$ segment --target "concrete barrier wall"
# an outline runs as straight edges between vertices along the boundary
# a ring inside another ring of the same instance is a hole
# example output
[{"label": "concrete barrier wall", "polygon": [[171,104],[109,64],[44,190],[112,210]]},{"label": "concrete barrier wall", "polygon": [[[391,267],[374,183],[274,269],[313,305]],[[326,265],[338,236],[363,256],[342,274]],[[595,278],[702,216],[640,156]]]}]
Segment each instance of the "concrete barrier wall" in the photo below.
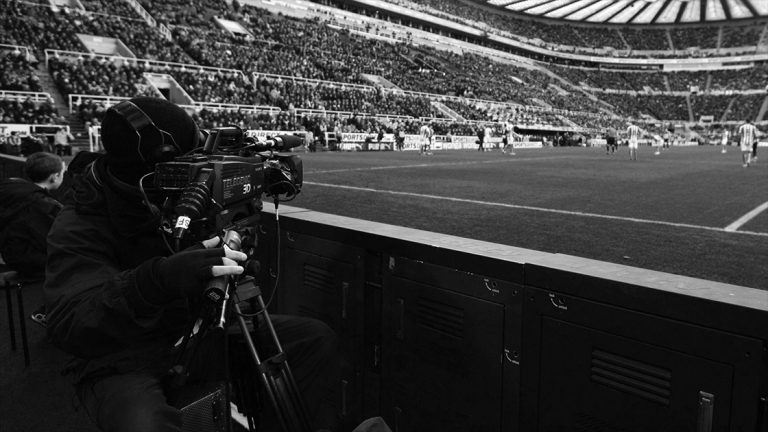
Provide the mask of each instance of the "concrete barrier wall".
[{"label": "concrete barrier wall", "polygon": [[343,386],[343,410],[350,425],[372,415],[382,415],[395,431],[447,430],[463,431],[594,430],[766,430],[766,343],[768,339],[768,292],[564,255],[545,253],[283,206],[280,217],[280,266],[278,270],[277,227],[269,210],[263,214],[263,231],[260,241],[267,293],[278,277],[278,311],[313,316],[328,322],[340,335],[347,364]]}]

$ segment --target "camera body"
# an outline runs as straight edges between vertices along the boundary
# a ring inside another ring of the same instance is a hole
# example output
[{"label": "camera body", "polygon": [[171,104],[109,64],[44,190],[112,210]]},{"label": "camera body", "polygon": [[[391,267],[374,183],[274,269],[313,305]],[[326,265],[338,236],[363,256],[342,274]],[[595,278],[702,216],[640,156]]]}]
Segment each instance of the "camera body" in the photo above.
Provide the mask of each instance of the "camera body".
[{"label": "camera body", "polygon": [[303,143],[301,138],[290,136],[271,138],[261,142],[235,126],[209,130],[204,147],[189,154],[175,157],[172,161],[159,163],[155,165],[154,186],[164,197],[162,212],[164,226],[172,230],[174,238],[180,241],[182,237],[195,241],[206,239],[227,229],[239,229],[256,224],[263,205],[262,195],[271,196],[276,202],[292,199],[300,192],[303,180],[303,168],[301,158],[297,155],[280,154],[274,151],[287,150]]}]

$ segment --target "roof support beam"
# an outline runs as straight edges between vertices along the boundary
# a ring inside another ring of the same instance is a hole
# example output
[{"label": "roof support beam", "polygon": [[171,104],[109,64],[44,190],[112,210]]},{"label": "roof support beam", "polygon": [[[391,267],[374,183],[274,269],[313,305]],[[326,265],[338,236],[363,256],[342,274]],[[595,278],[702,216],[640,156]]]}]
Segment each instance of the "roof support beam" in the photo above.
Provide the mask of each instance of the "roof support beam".
[{"label": "roof support beam", "polygon": [[[590,2],[585,4],[582,8],[583,9],[588,7],[602,0],[594,0]],[[568,19],[566,18],[574,13],[579,12],[579,10],[576,11],[575,11],[570,14],[563,17],[564,19]],[[582,19],[579,21],[583,21],[586,19]]]},{"label": "roof support beam", "polygon": [[567,0],[561,3],[556,3],[552,8],[545,10],[541,13],[539,14],[542,16],[567,6],[581,0]]},{"label": "roof support beam", "polygon": [[[759,15],[758,11],[756,9],[752,3],[752,0],[742,0],[744,4],[750,11],[753,17],[758,17]],[[762,1],[766,1],[764,0],[759,0]]]},{"label": "roof support beam", "polygon": [[722,7],[727,20],[728,20],[732,19],[731,10],[730,12],[729,2],[726,0],[719,0]]},{"label": "roof support beam", "polygon": [[683,17],[686,10],[690,5],[690,3],[688,2],[682,2],[681,5],[680,9],[679,9],[676,17],[674,22],[676,23],[676,24],[681,22],[682,18]]}]

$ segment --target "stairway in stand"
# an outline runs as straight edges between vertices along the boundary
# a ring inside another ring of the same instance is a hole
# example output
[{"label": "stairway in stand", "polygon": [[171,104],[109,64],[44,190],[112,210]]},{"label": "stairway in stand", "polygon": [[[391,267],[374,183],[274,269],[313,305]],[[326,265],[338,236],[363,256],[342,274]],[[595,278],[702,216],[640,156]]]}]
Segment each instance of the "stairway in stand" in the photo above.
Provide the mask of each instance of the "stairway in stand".
[{"label": "stairway in stand", "polygon": [[68,101],[58,90],[50,74],[46,68],[44,62],[40,62],[35,71],[36,76],[39,78],[39,82],[45,92],[49,93],[54,101],[54,106],[58,114],[66,119],[66,124],[70,127],[70,132],[76,139],[71,143],[73,148],[73,156],[77,151],[88,150],[90,146],[89,142],[88,133],[84,123],[75,112],[70,115]]}]

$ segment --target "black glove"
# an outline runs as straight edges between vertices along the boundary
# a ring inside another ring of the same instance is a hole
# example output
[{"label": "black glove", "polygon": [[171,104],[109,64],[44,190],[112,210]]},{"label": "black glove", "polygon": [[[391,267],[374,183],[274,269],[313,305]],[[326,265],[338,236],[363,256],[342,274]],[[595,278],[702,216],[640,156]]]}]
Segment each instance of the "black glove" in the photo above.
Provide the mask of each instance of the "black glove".
[{"label": "black glove", "polygon": [[225,255],[225,248],[212,248],[208,249],[193,247],[167,257],[158,259],[153,266],[153,278],[157,286],[154,301],[159,301],[160,305],[178,298],[201,296],[207,283],[212,277],[212,267],[222,265],[222,259]]}]

